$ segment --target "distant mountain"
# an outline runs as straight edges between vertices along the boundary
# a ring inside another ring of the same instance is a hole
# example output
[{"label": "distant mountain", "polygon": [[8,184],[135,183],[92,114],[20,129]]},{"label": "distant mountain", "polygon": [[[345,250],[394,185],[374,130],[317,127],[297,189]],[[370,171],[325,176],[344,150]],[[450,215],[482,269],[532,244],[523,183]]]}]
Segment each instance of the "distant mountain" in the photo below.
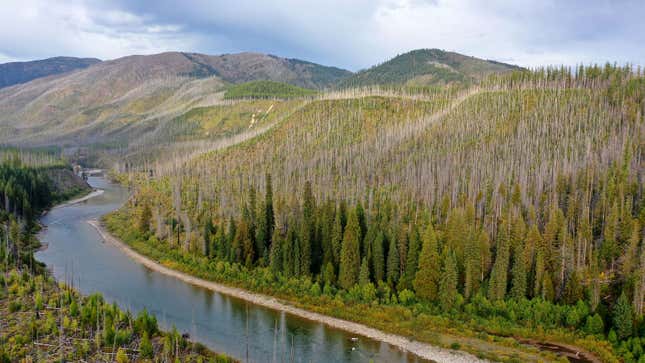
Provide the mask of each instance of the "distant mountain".
[{"label": "distant mountain", "polygon": [[91,58],[57,57],[47,59],[25,62],[15,62],[0,64],[0,88],[6,87],[17,84],[28,82],[34,79],[54,75],[85,68],[97,63],[101,62],[99,59]]},{"label": "distant mountain", "polygon": [[500,73],[520,69],[520,67],[495,61],[485,60],[453,52],[449,52],[437,49],[419,49],[397,56],[390,60],[357,73],[340,82],[340,87],[351,87],[383,84],[426,85],[445,84],[471,82],[492,73]]}]

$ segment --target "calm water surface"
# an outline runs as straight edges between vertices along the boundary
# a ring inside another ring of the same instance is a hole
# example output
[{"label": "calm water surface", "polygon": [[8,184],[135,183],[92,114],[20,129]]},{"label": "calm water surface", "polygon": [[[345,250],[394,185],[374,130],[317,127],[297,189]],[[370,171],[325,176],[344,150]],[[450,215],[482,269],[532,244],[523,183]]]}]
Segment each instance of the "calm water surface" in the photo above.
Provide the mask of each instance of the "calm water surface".
[{"label": "calm water surface", "polygon": [[210,348],[245,361],[256,362],[370,362],[424,362],[413,355],[404,353],[387,344],[360,337],[356,343],[351,340],[352,335],[320,324],[247,303],[216,292],[194,286],[153,271],[133,261],[111,244],[105,243],[94,229],[86,221],[100,216],[117,208],[126,200],[128,193],[126,189],[98,177],[91,177],[89,181],[92,186],[106,190],[104,194],[77,205],[54,209],[41,219],[46,227],[40,235],[41,241],[48,244],[48,248],[36,254],[37,259],[47,264],[59,280],[74,281],[74,285],[84,294],[99,292],[110,302],[114,301],[123,308],[136,312],[145,308],[156,315],[161,326],[166,329],[176,326],[179,331],[189,333],[192,339],[203,343]]}]

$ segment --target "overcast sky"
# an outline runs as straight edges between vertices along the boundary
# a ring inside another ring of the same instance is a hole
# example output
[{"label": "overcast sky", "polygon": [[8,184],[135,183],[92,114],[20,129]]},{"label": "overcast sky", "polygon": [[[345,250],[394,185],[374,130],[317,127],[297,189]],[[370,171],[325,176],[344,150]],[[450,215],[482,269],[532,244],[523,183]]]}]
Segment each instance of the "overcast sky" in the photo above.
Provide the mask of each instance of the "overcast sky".
[{"label": "overcast sky", "polygon": [[412,0],[327,0],[321,1],[287,0],[280,1],[252,0],[219,1],[215,0],[142,0],[0,0],[0,62],[40,59],[60,55],[111,59],[133,54],[149,54],[173,50],[217,54],[250,51],[263,52],[357,70],[381,62],[401,53],[418,48],[440,48],[478,57],[528,66],[551,64],[603,63],[607,61],[645,65],[645,0],[639,0]]}]

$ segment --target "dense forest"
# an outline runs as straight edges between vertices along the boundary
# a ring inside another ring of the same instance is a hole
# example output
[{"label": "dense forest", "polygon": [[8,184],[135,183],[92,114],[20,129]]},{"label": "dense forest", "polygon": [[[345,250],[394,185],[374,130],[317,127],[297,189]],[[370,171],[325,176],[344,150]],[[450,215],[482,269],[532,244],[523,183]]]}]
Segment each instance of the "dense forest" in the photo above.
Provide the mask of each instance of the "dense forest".
[{"label": "dense forest", "polygon": [[67,168],[64,161],[48,153],[2,150],[0,169],[0,280],[0,362],[111,361],[122,363],[133,361],[166,362],[174,360],[201,362],[231,362],[231,358],[213,353],[200,344],[192,343],[174,329],[170,332],[164,332],[159,329],[156,318],[144,310],[137,315],[121,310],[114,304],[109,304],[99,293],[86,297],[79,295],[67,281],[56,282],[41,263],[35,260],[33,253],[40,245],[35,235],[39,228],[36,217],[53,203],[72,196],[76,190],[58,190],[55,183],[47,177],[50,168]]},{"label": "dense forest", "polygon": [[224,99],[286,99],[312,96],[316,95],[317,92],[313,90],[299,87],[285,83],[270,81],[253,81],[231,86],[225,91]]},{"label": "dense forest", "polygon": [[[475,87],[420,94],[331,96],[307,104],[258,137],[169,167],[155,162],[145,164],[146,172],[121,175],[136,191],[127,207],[105,219],[112,231],[145,253],[176,261],[182,268],[213,279],[235,283],[303,301],[364,307],[367,317],[392,305],[407,310],[420,329],[435,330],[445,327],[436,320],[446,316],[474,332],[576,343],[608,361],[644,361],[645,324],[642,319],[645,294],[645,206],[644,199],[645,80],[640,69],[608,65],[604,67],[550,68],[492,76]],[[385,329],[405,331],[409,316],[390,323]]]}]

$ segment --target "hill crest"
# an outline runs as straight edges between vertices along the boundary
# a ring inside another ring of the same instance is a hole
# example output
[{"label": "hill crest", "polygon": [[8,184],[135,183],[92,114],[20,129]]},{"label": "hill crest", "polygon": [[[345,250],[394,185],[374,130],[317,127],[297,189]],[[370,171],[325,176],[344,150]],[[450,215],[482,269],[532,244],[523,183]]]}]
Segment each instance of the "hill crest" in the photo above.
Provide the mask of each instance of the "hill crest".
[{"label": "hill crest", "polygon": [[404,85],[421,86],[460,83],[468,83],[479,80],[492,73],[502,73],[521,69],[521,67],[496,61],[492,61],[438,49],[419,49],[398,55],[387,61],[358,72],[341,82],[340,87],[356,87],[376,85]]}]

